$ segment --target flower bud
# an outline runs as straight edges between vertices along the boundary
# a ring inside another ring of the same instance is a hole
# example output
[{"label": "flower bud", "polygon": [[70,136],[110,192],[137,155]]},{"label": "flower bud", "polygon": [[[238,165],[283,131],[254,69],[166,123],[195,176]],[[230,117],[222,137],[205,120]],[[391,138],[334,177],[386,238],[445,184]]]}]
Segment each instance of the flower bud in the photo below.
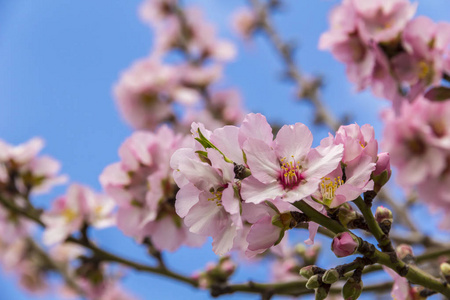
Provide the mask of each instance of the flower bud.
[{"label": "flower bud", "polygon": [[385,234],[389,234],[393,221],[393,217],[392,212],[388,209],[382,206],[378,206],[376,210],[375,217],[376,220],[382,230]]},{"label": "flower bud", "polygon": [[339,280],[339,274],[337,270],[335,269],[328,269],[324,274],[322,278],[322,281],[327,284],[332,284]]},{"label": "flower bud", "polygon": [[322,286],[318,288],[317,288],[315,292],[315,300],[322,300],[326,299],[328,295],[328,290],[330,290]]},{"label": "flower bud", "polygon": [[314,265],[308,265],[310,266],[306,266],[302,268],[301,267],[299,274],[303,277],[307,279],[308,279],[314,275],[315,274],[314,269],[317,267]]},{"label": "flower bud", "polygon": [[318,275],[312,275],[308,280],[306,284],[306,288],[309,289],[315,289],[319,287],[320,286],[319,279]]},{"label": "flower bud", "polygon": [[390,166],[390,158],[389,153],[385,152],[378,154],[378,158],[376,163],[376,167],[371,176],[374,182],[374,191],[378,193],[381,188],[381,187],[385,185],[389,180],[392,172]]},{"label": "flower bud", "polygon": [[389,209],[382,206],[378,206],[375,213],[375,218],[378,223],[382,223],[385,220],[393,221],[393,217],[392,213]]},{"label": "flower bud", "polygon": [[397,246],[396,251],[397,255],[400,260],[404,260],[406,258],[410,257],[410,258],[414,257],[413,250],[411,246],[406,244],[399,244],[401,245]]},{"label": "flower bud", "polygon": [[338,213],[338,219],[343,226],[347,228],[349,223],[357,219],[358,217],[358,215],[356,211],[354,211],[352,207],[346,203],[340,207]]},{"label": "flower bud", "polygon": [[446,262],[445,262],[440,265],[440,269],[447,282],[450,282],[450,264]]},{"label": "flower bud", "polygon": [[344,233],[340,233],[335,236],[331,245],[331,249],[335,254],[338,257],[345,257],[354,254],[357,250],[359,246],[359,240],[352,234],[348,232],[342,232]]},{"label": "flower bud", "polygon": [[343,287],[342,292],[343,298],[346,300],[354,300],[358,299],[362,292],[363,286],[362,280],[358,280],[352,277],[348,279],[348,280]]},{"label": "flower bud", "polygon": [[222,271],[224,275],[228,277],[232,275],[236,269],[236,264],[230,260],[227,260],[225,261],[218,266],[220,266],[220,270]]}]

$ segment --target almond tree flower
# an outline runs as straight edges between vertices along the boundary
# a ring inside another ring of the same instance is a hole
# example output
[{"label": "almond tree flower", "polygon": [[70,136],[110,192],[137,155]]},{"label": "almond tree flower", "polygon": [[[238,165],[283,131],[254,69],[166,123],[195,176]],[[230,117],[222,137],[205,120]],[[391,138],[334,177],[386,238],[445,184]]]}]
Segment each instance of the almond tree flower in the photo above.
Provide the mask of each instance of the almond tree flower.
[{"label": "almond tree flower", "polygon": [[190,231],[201,235],[213,237],[213,249],[215,253],[222,255],[228,252],[233,246],[236,237],[243,226],[240,214],[240,200],[235,189],[237,189],[234,170],[234,164],[229,161],[231,160],[237,164],[244,164],[243,156],[238,141],[238,127],[228,126],[210,132],[201,124],[192,123],[192,133],[203,142],[210,141],[216,148],[204,148],[200,142],[191,148],[183,148],[176,151],[171,160],[171,166],[174,171],[174,178],[180,187],[175,205],[178,215],[184,219],[184,223],[189,227]]},{"label": "almond tree flower", "polygon": [[210,101],[207,109],[203,109],[199,111],[194,109],[187,110],[183,123],[184,124],[192,124],[192,122],[199,122],[203,124],[207,127],[213,130],[227,125],[235,125],[241,123],[245,115],[241,97],[237,90],[230,89],[226,90],[213,91],[210,96]]},{"label": "almond tree flower", "polygon": [[[421,116],[427,113],[424,109],[424,102],[419,100],[409,104],[403,103],[400,116],[395,116],[394,111],[388,110],[383,113],[383,118],[386,124],[384,135],[384,147],[390,155],[392,165],[398,168],[397,178],[399,183],[407,187],[420,183],[432,177],[438,176],[445,169],[445,152],[430,143],[430,138],[432,134],[425,125]],[[419,116],[411,119],[411,115]]]},{"label": "almond tree flower", "polygon": [[[426,203],[430,207],[432,211],[440,212],[444,212],[444,217],[448,211],[450,213],[450,154],[447,153],[446,162],[444,166],[444,169],[438,176],[426,179],[417,185],[417,190],[419,195],[419,199]],[[440,224],[443,229],[450,229],[450,223],[447,218],[444,218]]]},{"label": "almond tree flower", "polygon": [[243,213],[243,217],[248,223],[252,224],[250,230],[247,235],[246,239],[248,243],[248,247],[245,252],[246,256],[249,258],[262,253],[284,239],[285,231],[291,228],[292,217],[289,211],[299,211],[295,207],[290,204],[279,199],[270,202],[274,205],[269,205],[265,203],[259,204],[244,203],[242,207]]},{"label": "almond tree flower", "polygon": [[202,65],[182,64],[177,69],[178,73],[180,77],[180,84],[181,84],[187,87],[194,88],[203,89],[207,87],[217,81],[222,77],[223,70],[222,66],[218,64],[214,64],[206,66]]},{"label": "almond tree flower", "polygon": [[347,74],[350,81],[354,82],[357,86],[358,90],[364,89],[370,82],[376,62],[376,56],[369,44],[361,38],[357,26],[357,18],[356,13],[351,1],[344,1],[341,5],[333,9],[330,15],[330,23],[331,27],[329,31],[322,34],[319,43],[319,49],[330,49],[334,57],[338,60],[346,64],[347,68]]},{"label": "almond tree flower", "polygon": [[52,204],[50,211],[46,212],[42,215],[42,220],[46,226],[43,236],[43,240],[46,245],[51,245],[61,242],[75,232],[81,229],[85,223],[98,228],[102,228],[113,225],[114,221],[112,213],[113,205],[111,205],[112,199],[107,198],[103,195],[96,194],[87,187],[76,184],[72,184],[68,189],[67,194],[55,200]]},{"label": "almond tree flower", "polygon": [[256,13],[252,10],[248,8],[241,8],[235,12],[232,17],[232,27],[241,37],[245,39],[249,39],[253,33],[257,28],[258,24],[258,17]]},{"label": "almond tree flower", "polygon": [[[300,211],[289,203],[278,198],[273,201],[259,204],[245,203],[242,204],[242,217],[245,222],[251,224],[250,230],[246,236],[247,245],[245,251],[246,256],[250,258],[263,252],[286,239],[285,235],[286,231],[296,226],[298,222],[295,218],[295,213]],[[304,242],[309,245],[314,244],[314,238],[317,232],[319,225],[313,222],[308,222],[309,238]],[[321,213],[326,213],[323,206],[313,201],[309,201],[310,205]]]},{"label": "almond tree flower", "polygon": [[130,69],[123,73],[119,81],[114,88],[114,94],[121,113],[125,120],[132,126],[137,129],[143,129],[152,130],[159,124],[172,120],[175,116],[171,104],[175,101],[192,104],[198,100],[198,94],[193,90],[180,85],[179,71],[176,67],[165,65],[155,59],[144,59],[138,61],[132,65]]},{"label": "almond tree flower", "polygon": [[122,144],[119,150],[120,162],[109,165],[100,176],[100,181],[106,193],[112,197],[118,206],[117,225],[126,235],[133,236],[140,242],[147,238],[151,238],[152,242],[157,249],[173,251],[185,244],[192,246],[198,246],[203,242],[203,238],[190,233],[176,214],[174,204],[177,190],[169,164],[171,155],[180,147],[191,145],[190,141],[180,134],[175,134],[168,126],[161,126],[156,133],[136,132]]},{"label": "almond tree flower", "polygon": [[443,23],[437,24],[427,17],[420,16],[407,23],[402,35],[402,43],[406,51],[399,54],[392,58],[392,62],[393,68],[399,80],[408,84],[409,94],[409,99],[413,99],[422,92],[430,85],[438,84],[442,78],[444,63],[443,65],[444,53],[450,43],[450,25]]},{"label": "almond tree flower", "polygon": [[156,26],[160,22],[169,17],[173,15],[173,7],[178,4],[176,0],[145,0],[141,5],[139,10],[139,14],[141,18],[144,22],[148,23],[153,26]]},{"label": "almond tree flower", "polygon": [[34,227],[32,223],[26,219],[18,217],[8,210],[7,210],[0,206],[0,229],[2,233],[1,241],[0,243],[6,244],[10,244],[15,241],[23,239],[29,236],[31,231]]},{"label": "almond tree flower", "polygon": [[231,125],[240,124],[243,120],[245,116],[245,112],[243,107],[243,103],[241,95],[238,90],[232,89],[223,90],[215,91],[211,94],[211,107],[213,114],[217,114],[224,121],[226,125]]},{"label": "almond tree flower", "polygon": [[[312,134],[304,124],[298,123],[294,125],[286,125],[282,127],[271,144],[267,143],[269,139],[265,141],[251,136],[243,143],[248,165],[253,175],[242,180],[241,195],[245,202],[258,204],[266,200],[273,200],[278,197],[287,202],[291,203],[306,198],[315,192],[323,177],[337,167],[343,155],[343,145],[330,145],[326,147],[311,149],[312,141]],[[261,128],[254,128],[253,131],[258,132]],[[250,126],[260,126],[256,123]],[[259,123],[264,124],[264,120]]]},{"label": "almond tree flower", "polygon": [[415,294],[408,281],[405,277],[403,277],[398,274],[393,270],[384,266],[382,266],[385,272],[389,274],[394,280],[394,284],[392,288],[391,296],[395,299],[400,300],[412,300],[417,299],[414,294]]},{"label": "almond tree flower", "polygon": [[373,189],[374,183],[371,179],[371,175],[376,167],[378,144],[374,136],[374,131],[372,126],[366,124],[361,127],[355,124],[345,126],[341,126],[336,133],[336,137],[330,136],[322,140],[320,147],[326,147],[332,144],[341,144],[344,148],[344,154],[340,165],[334,170],[323,177],[318,190],[311,196],[314,200],[330,208],[335,208],[347,202],[352,201],[366,191]]},{"label": "almond tree flower", "polygon": [[407,0],[385,0],[365,1],[351,0],[352,6],[353,6],[357,16],[358,29],[362,37],[367,41],[373,40],[377,42],[389,42],[396,39],[403,30],[409,20],[412,18],[416,11],[417,7],[417,3],[411,3]]},{"label": "almond tree flower", "polygon": [[[40,193],[47,192],[52,186],[64,183],[68,180],[66,176],[58,175],[60,168],[60,163],[49,156],[38,156],[38,154],[44,146],[43,140],[39,138],[34,138],[25,143],[15,146],[10,145],[0,140],[0,189],[5,185],[12,184],[17,191],[22,194],[27,194],[31,191],[33,193]],[[11,189],[6,192],[10,193]]]},{"label": "almond tree flower", "polygon": [[[366,124],[360,127],[357,123],[344,126],[342,126],[337,130],[334,143],[337,144],[342,144],[344,147],[344,155],[342,161],[345,165],[356,159],[359,159],[361,156],[366,155],[370,157],[372,162],[377,162],[378,147],[378,143],[375,137],[375,133],[373,127],[368,124]],[[326,140],[330,138],[324,139]]]},{"label": "almond tree flower", "polygon": [[219,61],[228,61],[234,58],[236,53],[234,45],[228,41],[217,38],[215,29],[210,23],[206,22],[200,10],[193,8],[188,8],[183,11],[184,17],[183,23],[178,17],[171,17],[170,13],[166,19],[153,24],[156,38],[154,53],[160,55],[174,49],[180,49],[188,53],[189,56],[200,60],[204,60],[210,58]]},{"label": "almond tree flower", "polygon": [[356,159],[347,164],[345,168],[345,181],[344,178],[343,168],[340,166],[323,178],[319,186],[319,190],[312,196],[315,200],[331,208],[335,208],[347,202],[355,200],[359,196],[366,191],[373,190],[374,183],[371,179],[371,175],[375,168],[375,163],[372,162],[371,157],[367,155],[363,155],[358,159]]},{"label": "almond tree flower", "polygon": [[301,262],[295,254],[294,250],[289,244],[287,236],[277,245],[271,248],[273,254],[274,253],[276,258],[271,265],[271,276],[275,282],[284,282],[297,281],[301,279],[299,273]]}]

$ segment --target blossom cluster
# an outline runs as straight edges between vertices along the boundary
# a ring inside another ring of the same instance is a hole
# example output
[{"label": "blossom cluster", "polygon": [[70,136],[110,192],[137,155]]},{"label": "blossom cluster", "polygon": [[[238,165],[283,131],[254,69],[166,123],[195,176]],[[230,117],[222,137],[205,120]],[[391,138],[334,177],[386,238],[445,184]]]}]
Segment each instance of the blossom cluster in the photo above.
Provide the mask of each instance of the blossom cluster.
[{"label": "blossom cluster", "polygon": [[[322,140],[319,146],[312,148],[313,137],[309,129],[302,123],[282,126],[274,139],[271,127],[264,116],[257,114],[248,114],[240,127],[228,126],[210,131],[199,123],[192,123],[192,133],[196,141],[195,145],[177,150],[171,160],[175,181],[180,188],[177,194],[175,205],[178,215],[183,218],[190,231],[200,235],[213,236],[213,250],[218,254],[224,254],[234,248],[244,251],[250,257],[263,252],[281,241],[285,231],[296,226],[300,219],[301,212],[292,204],[303,199],[317,210],[323,213],[356,199],[364,192],[375,188],[372,178],[378,159],[378,144],[374,137],[373,128],[367,125],[360,127],[356,124],[341,127],[336,133]],[[309,227],[310,237],[307,243],[313,242],[318,225],[310,221]]]},{"label": "blossom cluster", "polygon": [[[96,227],[106,227],[114,224],[113,210],[114,204],[110,198],[104,195],[97,194],[88,188],[77,184],[72,184],[69,188],[67,194],[55,200],[51,209],[42,214],[42,221],[46,228],[43,234],[44,244],[58,244],[50,250],[51,259],[46,253],[33,239],[35,232],[35,225],[15,210],[6,209],[12,206],[19,210],[32,211],[32,205],[29,194],[48,192],[52,186],[66,182],[66,176],[58,175],[60,167],[59,162],[50,157],[38,155],[43,146],[43,141],[37,137],[23,144],[14,147],[0,140],[0,196],[6,207],[0,206],[0,230],[2,234],[0,238],[0,262],[4,270],[15,275],[19,280],[19,284],[30,293],[43,294],[53,290],[55,286],[49,278],[50,272],[61,272],[69,274],[78,286],[82,288],[87,300],[129,300],[134,299],[121,290],[119,286],[113,283],[114,276],[108,277],[105,272],[104,279],[96,283],[77,272],[73,263],[77,258],[87,254],[82,248],[71,244],[61,243],[68,237],[80,230],[83,226],[92,225]],[[56,287],[64,297],[73,294],[73,288],[67,282]],[[107,281],[111,283],[106,287]]]},{"label": "blossom cluster", "polygon": [[111,196],[118,208],[117,217],[117,225],[126,235],[131,236],[142,242],[147,238],[151,238],[151,242],[157,249],[173,251],[184,245],[198,246],[203,243],[204,239],[188,231],[175,211],[175,198],[178,188],[175,184],[169,164],[172,154],[181,147],[187,147],[193,143],[181,134],[177,134],[167,126],[162,126],[154,133],[137,131],[123,143],[119,150],[121,161],[107,166],[100,176],[100,181],[106,193]]},{"label": "blossom cluster", "polygon": [[13,146],[1,140],[0,141],[0,189],[4,192],[10,195],[18,194],[43,193],[48,191],[52,186],[64,183],[67,179],[66,176],[58,175],[60,168],[59,162],[48,156],[37,156],[44,146],[43,140],[39,138],[34,138],[23,144],[17,146]]},{"label": "blossom cluster", "polygon": [[[390,153],[392,164],[398,169],[397,178],[399,184],[408,189],[416,187],[420,197],[425,203],[433,208],[442,210],[446,213],[450,212],[450,102],[432,102],[420,97],[411,104],[403,104],[399,116],[395,116],[394,112],[389,110],[384,112],[383,119],[386,124],[384,135],[384,147]],[[450,223],[447,218],[443,220],[442,227],[449,229]]]},{"label": "blossom cluster", "polygon": [[[146,0],[141,7],[140,12],[143,21],[151,26],[155,36],[153,48],[149,56],[134,63],[128,70],[123,73],[114,89],[114,93],[119,108],[125,120],[134,128],[140,130],[153,130],[161,123],[171,123],[181,126],[180,130],[195,119],[215,127],[219,127],[228,124],[235,124],[241,121],[243,117],[240,94],[234,89],[217,89],[211,90],[210,86],[217,82],[222,77],[223,63],[232,59],[235,55],[235,48],[230,42],[217,38],[214,27],[205,21],[200,11],[194,8],[182,10],[178,7],[176,1],[166,0],[152,1]],[[184,58],[178,62],[174,62],[170,57],[180,55]],[[183,114],[175,113],[176,109],[182,108]]]},{"label": "blossom cluster", "polygon": [[79,231],[85,226],[93,226],[97,228],[105,228],[115,224],[115,216],[113,215],[114,203],[111,198],[103,194],[98,194],[94,192],[89,188],[78,184],[71,184],[68,189],[66,195],[60,197],[53,201],[51,208],[42,215],[42,220],[46,226],[46,230],[44,231],[43,240],[46,245],[52,245],[63,242],[66,238]]},{"label": "blossom cluster", "polygon": [[406,0],[372,1],[344,0],[341,5],[333,10],[330,17],[331,29],[320,37],[319,48],[324,49],[330,49],[336,59],[346,64],[348,78],[356,85],[359,90],[370,87],[375,95],[392,101],[397,111],[404,100],[412,101],[429,87],[439,84],[446,73],[450,73],[450,23],[436,23],[427,17],[421,16],[413,18],[417,5]]},{"label": "blossom cluster", "polygon": [[[48,156],[38,156],[45,143],[39,138],[35,138],[16,147],[0,140],[0,196],[2,201],[24,209],[30,205],[28,195],[46,192],[53,186],[65,182],[67,177],[59,175],[60,163]],[[39,256],[31,246],[33,233],[35,228],[32,223],[24,218],[19,214],[2,206],[0,210],[0,230],[2,234],[0,238],[0,263],[5,271],[13,273],[19,278],[19,284],[31,292],[40,293],[45,291],[48,287],[45,266],[39,262]]]}]

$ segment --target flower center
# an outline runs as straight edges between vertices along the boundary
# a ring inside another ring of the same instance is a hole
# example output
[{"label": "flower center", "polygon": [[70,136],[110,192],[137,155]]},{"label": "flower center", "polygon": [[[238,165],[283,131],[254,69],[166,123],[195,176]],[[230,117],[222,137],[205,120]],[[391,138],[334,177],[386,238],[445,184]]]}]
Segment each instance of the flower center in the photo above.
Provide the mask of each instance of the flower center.
[{"label": "flower center", "polygon": [[334,198],[335,197],[335,193],[338,187],[345,183],[344,182],[339,175],[337,178],[332,179],[328,177],[324,177],[320,185],[320,191],[322,195],[322,200],[325,205],[329,206]]},{"label": "flower center", "polygon": [[71,223],[77,216],[77,214],[73,209],[69,208],[66,208],[62,213],[62,214],[65,219],[67,223]]},{"label": "flower center", "polygon": [[223,191],[213,191],[212,193],[211,191],[212,197],[207,199],[209,200],[207,201],[213,201],[215,202],[217,206],[222,206],[221,200]]},{"label": "flower center", "polygon": [[419,79],[428,79],[431,74],[431,70],[430,66],[427,62],[423,61],[420,61],[419,64],[419,73],[418,75]]},{"label": "flower center", "polygon": [[285,188],[290,189],[296,186],[300,183],[303,178],[301,174],[300,162],[296,162],[293,158],[294,158],[292,155],[292,160],[287,162],[286,157],[285,157],[281,159],[281,169],[280,180],[284,187]]}]

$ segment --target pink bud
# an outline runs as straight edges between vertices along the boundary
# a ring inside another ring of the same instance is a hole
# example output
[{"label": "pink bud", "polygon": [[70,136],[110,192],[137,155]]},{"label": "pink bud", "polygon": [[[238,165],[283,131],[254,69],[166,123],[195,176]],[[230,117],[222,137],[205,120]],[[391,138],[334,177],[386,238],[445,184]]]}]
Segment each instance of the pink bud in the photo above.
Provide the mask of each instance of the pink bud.
[{"label": "pink bud", "polygon": [[412,247],[410,245],[404,244],[399,244],[401,245],[397,246],[396,251],[398,258],[402,260],[409,256],[413,257],[414,256]]},{"label": "pink bud", "polygon": [[389,209],[382,206],[377,207],[375,217],[375,218],[378,223],[382,223],[383,221],[387,220],[391,222],[393,221],[393,217],[392,213]]},{"label": "pink bud", "polygon": [[378,158],[376,163],[376,167],[371,176],[374,182],[374,191],[377,192],[389,181],[392,172],[390,166],[390,158],[389,153],[385,152],[378,154]]},{"label": "pink bud", "polygon": [[389,178],[391,175],[390,161],[390,157],[389,153],[385,152],[378,154],[378,158],[376,163],[376,167],[373,173],[374,177],[375,176],[381,175],[384,171],[387,171]]},{"label": "pink bud", "polygon": [[231,260],[225,260],[220,266],[221,270],[223,271],[225,275],[230,276],[233,274],[236,268],[235,262],[234,264]]},{"label": "pink bud", "polygon": [[345,257],[354,254],[357,250],[359,243],[358,239],[348,232],[344,232],[336,235],[333,240],[331,247],[332,251],[334,252],[337,257]]}]

